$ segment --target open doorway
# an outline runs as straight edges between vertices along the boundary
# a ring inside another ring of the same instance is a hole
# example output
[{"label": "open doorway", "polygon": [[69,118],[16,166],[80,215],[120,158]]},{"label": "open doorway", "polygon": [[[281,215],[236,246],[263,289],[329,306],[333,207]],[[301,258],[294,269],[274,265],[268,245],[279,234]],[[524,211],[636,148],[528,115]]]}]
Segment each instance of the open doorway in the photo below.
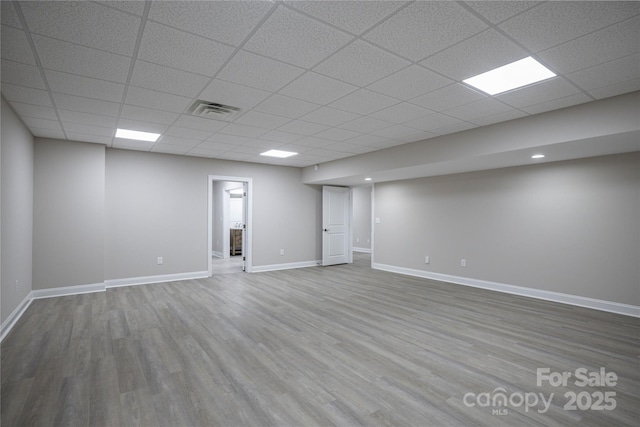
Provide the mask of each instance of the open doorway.
[{"label": "open doorway", "polygon": [[251,202],[252,182],[250,178],[219,176],[210,175],[208,183],[208,256],[209,276],[216,274],[225,274],[246,271],[251,272]]}]

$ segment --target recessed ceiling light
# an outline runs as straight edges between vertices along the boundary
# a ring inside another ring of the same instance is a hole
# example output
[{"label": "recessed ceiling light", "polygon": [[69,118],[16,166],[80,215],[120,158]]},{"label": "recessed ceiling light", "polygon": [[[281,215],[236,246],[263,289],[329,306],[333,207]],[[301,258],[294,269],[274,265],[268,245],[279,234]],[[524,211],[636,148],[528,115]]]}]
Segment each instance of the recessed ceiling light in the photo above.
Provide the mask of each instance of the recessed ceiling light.
[{"label": "recessed ceiling light", "polygon": [[543,154],[536,154],[531,156],[532,159],[538,159],[543,158],[546,156]]},{"label": "recessed ceiling light", "polygon": [[548,69],[531,57],[527,57],[517,61],[478,75],[462,81],[493,96],[494,95],[541,81],[556,76],[553,72]]},{"label": "recessed ceiling light", "polygon": [[138,131],[123,129],[118,128],[115,135],[117,139],[118,138],[137,140],[155,142],[160,136],[161,134]]},{"label": "recessed ceiling light", "polygon": [[261,153],[260,155],[265,156],[281,158],[285,158],[296,155],[299,153],[285,151],[277,150],[269,150],[269,151]]},{"label": "recessed ceiling light", "polygon": [[369,177],[367,177],[363,179],[366,181],[370,181],[373,179]]}]

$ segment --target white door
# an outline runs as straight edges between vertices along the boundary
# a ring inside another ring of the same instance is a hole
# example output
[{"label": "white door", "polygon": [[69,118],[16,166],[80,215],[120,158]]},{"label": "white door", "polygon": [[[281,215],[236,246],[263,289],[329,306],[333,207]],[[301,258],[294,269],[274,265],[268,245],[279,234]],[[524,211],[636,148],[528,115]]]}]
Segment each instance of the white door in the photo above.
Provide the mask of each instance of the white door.
[{"label": "white door", "polygon": [[350,237],[351,233],[350,226],[350,189],[342,187],[323,186],[323,214],[322,219],[323,235],[323,247],[322,266],[348,263],[352,262],[351,253]]},{"label": "white door", "polygon": [[248,205],[247,201],[248,201],[247,195],[248,191],[248,183],[244,181],[243,186],[242,211],[242,271],[246,271],[246,259],[247,233],[247,229]]}]

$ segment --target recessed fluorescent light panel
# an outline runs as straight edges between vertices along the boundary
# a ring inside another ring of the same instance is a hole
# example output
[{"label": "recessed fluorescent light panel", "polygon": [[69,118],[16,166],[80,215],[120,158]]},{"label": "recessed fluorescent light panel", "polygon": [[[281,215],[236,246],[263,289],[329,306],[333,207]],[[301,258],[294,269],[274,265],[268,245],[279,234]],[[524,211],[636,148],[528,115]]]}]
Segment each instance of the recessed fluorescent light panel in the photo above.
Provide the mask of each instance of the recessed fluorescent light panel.
[{"label": "recessed fluorescent light panel", "polygon": [[118,128],[115,135],[117,139],[118,138],[137,140],[154,142],[157,141],[160,136],[160,134],[146,132],[138,131],[123,129]]},{"label": "recessed fluorescent light panel", "polygon": [[533,159],[538,159],[543,158],[546,156],[543,154],[535,154],[530,157]]},{"label": "recessed fluorescent light panel", "polygon": [[269,150],[269,151],[261,153],[260,155],[265,156],[281,158],[285,158],[293,156],[298,154],[299,153],[285,151],[277,150]]},{"label": "recessed fluorescent light panel", "polygon": [[373,179],[371,177],[367,177],[363,179],[366,181],[370,181]]},{"label": "recessed fluorescent light panel", "polygon": [[462,81],[491,95],[494,95],[525,86],[557,76],[541,64],[531,57],[528,57],[503,66]]}]

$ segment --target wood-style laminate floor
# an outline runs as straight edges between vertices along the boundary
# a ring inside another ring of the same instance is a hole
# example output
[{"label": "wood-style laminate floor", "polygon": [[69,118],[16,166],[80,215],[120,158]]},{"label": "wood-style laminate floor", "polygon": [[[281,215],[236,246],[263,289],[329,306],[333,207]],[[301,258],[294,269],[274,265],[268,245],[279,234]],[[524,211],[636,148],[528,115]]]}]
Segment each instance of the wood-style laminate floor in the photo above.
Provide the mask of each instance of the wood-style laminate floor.
[{"label": "wood-style laminate floor", "polygon": [[[639,319],[373,270],[366,255],[358,255],[355,264],[252,274],[242,273],[215,276],[207,279],[109,289],[105,292],[34,301],[4,341],[1,350],[1,426],[331,426],[501,426],[638,426],[640,406]],[[592,372],[603,370],[617,374],[616,386],[576,386],[576,369]],[[537,368],[573,373],[565,385],[537,384]],[[573,392],[577,396],[576,411],[565,408]],[[547,411],[541,399],[552,400]]]}]

